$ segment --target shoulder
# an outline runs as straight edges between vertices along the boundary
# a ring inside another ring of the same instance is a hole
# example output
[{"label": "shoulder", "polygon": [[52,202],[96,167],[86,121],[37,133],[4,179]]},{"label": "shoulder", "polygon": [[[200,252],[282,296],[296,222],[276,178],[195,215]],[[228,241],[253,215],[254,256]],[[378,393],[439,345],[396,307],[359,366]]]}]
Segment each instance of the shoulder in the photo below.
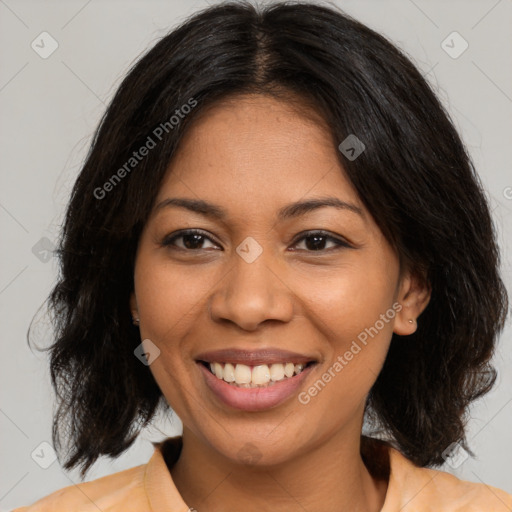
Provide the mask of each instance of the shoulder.
[{"label": "shoulder", "polygon": [[151,510],[160,511],[186,511],[190,510],[183,500],[173,482],[172,477],[168,469],[178,458],[181,448],[181,437],[177,436],[160,442],[152,442],[154,449],[153,455],[147,463],[94,480],[66,487],[52,493],[29,506],[16,509],[12,512],[146,512]]},{"label": "shoulder", "polygon": [[382,512],[398,510],[402,512],[478,512],[506,512],[512,510],[512,495],[500,489],[482,483],[478,483],[462,480],[444,471],[418,467],[393,448],[390,448],[390,478],[388,488],[388,496]]},{"label": "shoulder", "polygon": [[144,488],[144,475],[147,464],[144,464],[90,481],[68,486],[54,492],[42,498],[29,506],[18,508],[11,512],[69,512],[77,510],[85,512],[102,510],[104,512],[131,512],[149,510],[149,506]]}]

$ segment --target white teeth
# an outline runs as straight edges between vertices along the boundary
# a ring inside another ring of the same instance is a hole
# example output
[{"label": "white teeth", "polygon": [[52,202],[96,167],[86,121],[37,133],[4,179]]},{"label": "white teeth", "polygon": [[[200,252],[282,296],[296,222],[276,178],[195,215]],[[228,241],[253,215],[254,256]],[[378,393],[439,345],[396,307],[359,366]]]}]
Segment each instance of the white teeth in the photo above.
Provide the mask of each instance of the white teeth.
[{"label": "white teeth", "polygon": [[216,362],[214,364],[214,372],[216,376],[220,379],[223,379],[223,368],[221,364]]},{"label": "white teeth", "polygon": [[271,378],[271,374],[267,365],[260,365],[254,367],[252,371],[252,377],[251,382],[258,385],[265,384],[269,382]]},{"label": "white teeth", "polygon": [[299,374],[303,371],[306,365],[301,363],[295,364],[290,362],[285,364],[275,363],[269,366],[265,364],[252,367],[244,364],[237,364],[212,362],[209,365],[211,372],[218,378],[237,387],[247,388],[272,386],[276,383]]},{"label": "white teeth", "polygon": [[224,367],[223,379],[227,382],[230,383],[235,382],[235,369],[233,365],[229,363],[226,363]]},{"label": "white teeth", "polygon": [[235,382],[238,384],[249,384],[251,381],[251,367],[241,364],[237,364],[234,372]]},{"label": "white teeth", "polygon": [[289,378],[293,376],[295,371],[295,367],[293,363],[286,363],[286,364],[284,367],[284,373],[287,378]]},{"label": "white teeth", "polygon": [[285,375],[284,368],[285,367],[281,364],[272,364],[270,368],[270,377],[272,381],[279,381],[283,379]]}]

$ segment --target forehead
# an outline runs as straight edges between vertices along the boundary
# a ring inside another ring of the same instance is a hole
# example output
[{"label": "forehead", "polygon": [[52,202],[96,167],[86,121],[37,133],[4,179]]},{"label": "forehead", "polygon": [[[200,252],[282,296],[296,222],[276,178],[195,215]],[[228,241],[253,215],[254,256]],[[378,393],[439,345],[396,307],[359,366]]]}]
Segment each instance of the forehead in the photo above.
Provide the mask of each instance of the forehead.
[{"label": "forehead", "polygon": [[222,101],[206,109],[191,125],[183,138],[166,175],[157,198],[157,203],[171,195],[184,195],[238,207],[257,205],[259,209],[311,196],[332,195],[363,207],[354,188],[346,176],[338,156],[336,144],[326,124],[319,115],[308,106],[305,111],[296,103],[291,104],[266,95],[245,95]]}]

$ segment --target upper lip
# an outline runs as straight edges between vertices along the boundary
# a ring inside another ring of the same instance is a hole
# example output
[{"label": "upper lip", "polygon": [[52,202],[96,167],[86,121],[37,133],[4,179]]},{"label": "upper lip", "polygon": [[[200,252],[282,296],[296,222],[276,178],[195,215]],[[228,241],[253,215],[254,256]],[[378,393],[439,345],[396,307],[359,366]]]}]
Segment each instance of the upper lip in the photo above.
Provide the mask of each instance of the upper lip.
[{"label": "upper lip", "polygon": [[222,363],[244,364],[248,366],[256,366],[258,365],[280,363],[282,364],[290,362],[296,364],[302,363],[317,362],[314,357],[285,350],[272,348],[253,350],[246,350],[233,348],[229,348],[200,353],[196,356],[196,360],[211,363],[215,362]]}]

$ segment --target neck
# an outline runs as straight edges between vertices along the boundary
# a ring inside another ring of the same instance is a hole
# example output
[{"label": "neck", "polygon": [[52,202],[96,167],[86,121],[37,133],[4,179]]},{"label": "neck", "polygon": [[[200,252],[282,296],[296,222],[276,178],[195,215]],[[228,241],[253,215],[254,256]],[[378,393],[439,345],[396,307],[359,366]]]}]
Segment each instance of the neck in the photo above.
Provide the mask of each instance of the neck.
[{"label": "neck", "polygon": [[248,466],[223,457],[208,444],[203,442],[190,431],[184,427],[183,446],[179,459],[171,469],[173,481],[188,506],[198,511],[218,512],[228,510],[271,510],[275,512],[288,512],[292,510],[315,512],[338,512],[347,510],[353,512],[379,512],[383,504],[387,488],[387,480],[372,476],[366,467],[360,455],[360,430],[348,435],[344,430],[324,442],[284,463],[271,466]]}]

